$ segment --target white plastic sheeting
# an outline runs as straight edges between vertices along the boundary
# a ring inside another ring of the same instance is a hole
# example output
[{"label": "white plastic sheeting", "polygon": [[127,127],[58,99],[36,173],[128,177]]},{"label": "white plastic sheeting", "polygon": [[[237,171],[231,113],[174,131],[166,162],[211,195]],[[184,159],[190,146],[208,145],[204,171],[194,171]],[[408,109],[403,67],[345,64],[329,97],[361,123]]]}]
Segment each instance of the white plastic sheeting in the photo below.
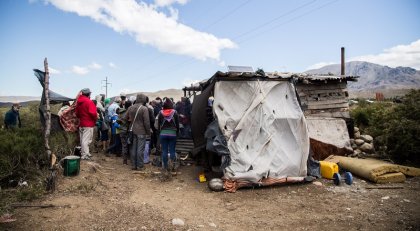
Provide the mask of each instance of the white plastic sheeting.
[{"label": "white plastic sheeting", "polygon": [[251,182],[257,182],[265,177],[277,178],[307,176],[307,160],[309,152],[309,140],[305,118],[298,104],[293,85],[285,81],[220,81],[215,84],[214,97],[214,112],[219,122],[220,129],[226,138],[231,156],[231,164],[225,170],[225,177],[232,180],[247,180]]}]

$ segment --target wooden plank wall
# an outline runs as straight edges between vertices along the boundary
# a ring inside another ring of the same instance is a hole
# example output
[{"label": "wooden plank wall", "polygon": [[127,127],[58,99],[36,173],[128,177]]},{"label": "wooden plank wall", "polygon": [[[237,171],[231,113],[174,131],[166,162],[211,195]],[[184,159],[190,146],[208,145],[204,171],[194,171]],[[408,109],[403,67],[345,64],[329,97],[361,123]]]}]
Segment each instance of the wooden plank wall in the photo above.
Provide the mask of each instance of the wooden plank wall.
[{"label": "wooden plank wall", "polygon": [[330,81],[326,83],[312,83],[308,84],[298,83],[297,86],[297,91],[301,101],[301,105],[305,115],[324,117],[349,118],[349,112],[347,84],[346,82],[336,82]]}]

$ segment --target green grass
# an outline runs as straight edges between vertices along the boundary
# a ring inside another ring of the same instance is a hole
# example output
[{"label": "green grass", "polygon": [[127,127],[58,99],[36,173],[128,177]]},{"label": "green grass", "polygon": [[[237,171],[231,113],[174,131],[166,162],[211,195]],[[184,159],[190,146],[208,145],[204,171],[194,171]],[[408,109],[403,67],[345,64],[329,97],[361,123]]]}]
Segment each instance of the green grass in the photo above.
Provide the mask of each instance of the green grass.
[{"label": "green grass", "polygon": [[[13,203],[29,201],[39,198],[45,191],[45,179],[48,174],[49,160],[44,145],[44,139],[43,130],[40,121],[37,102],[21,108],[20,113],[22,124],[22,128],[18,128],[13,130],[0,129],[0,203],[0,212],[10,210],[10,204]],[[70,154],[75,144],[75,134],[68,134],[64,132],[52,132],[50,136],[49,143],[52,152],[60,158]],[[11,108],[0,108],[0,119],[3,126],[4,114]],[[26,181],[29,187],[15,187],[18,181]],[[51,110],[54,112],[58,111],[60,105],[54,105]]]}]

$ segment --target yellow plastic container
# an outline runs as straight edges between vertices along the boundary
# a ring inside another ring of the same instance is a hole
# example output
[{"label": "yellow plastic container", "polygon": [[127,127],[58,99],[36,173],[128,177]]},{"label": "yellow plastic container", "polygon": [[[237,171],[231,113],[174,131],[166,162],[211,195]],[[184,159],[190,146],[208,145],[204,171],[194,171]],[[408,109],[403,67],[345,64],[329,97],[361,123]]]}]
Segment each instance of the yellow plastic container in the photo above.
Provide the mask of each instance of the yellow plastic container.
[{"label": "yellow plastic container", "polygon": [[319,161],[320,163],[320,169],[322,178],[333,179],[333,177],[334,173],[338,173],[338,166],[336,163],[325,161]]},{"label": "yellow plastic container", "polygon": [[200,174],[199,177],[199,182],[201,183],[206,182],[206,178],[204,174]]}]

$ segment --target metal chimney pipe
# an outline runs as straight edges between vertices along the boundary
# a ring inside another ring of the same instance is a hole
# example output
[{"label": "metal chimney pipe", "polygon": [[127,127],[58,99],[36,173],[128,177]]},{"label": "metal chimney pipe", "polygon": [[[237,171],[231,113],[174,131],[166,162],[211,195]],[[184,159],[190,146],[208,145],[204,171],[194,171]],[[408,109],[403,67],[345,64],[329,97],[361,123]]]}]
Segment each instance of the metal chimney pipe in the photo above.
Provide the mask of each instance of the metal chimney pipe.
[{"label": "metal chimney pipe", "polygon": [[341,75],[345,75],[345,48],[343,47],[341,47]]}]

